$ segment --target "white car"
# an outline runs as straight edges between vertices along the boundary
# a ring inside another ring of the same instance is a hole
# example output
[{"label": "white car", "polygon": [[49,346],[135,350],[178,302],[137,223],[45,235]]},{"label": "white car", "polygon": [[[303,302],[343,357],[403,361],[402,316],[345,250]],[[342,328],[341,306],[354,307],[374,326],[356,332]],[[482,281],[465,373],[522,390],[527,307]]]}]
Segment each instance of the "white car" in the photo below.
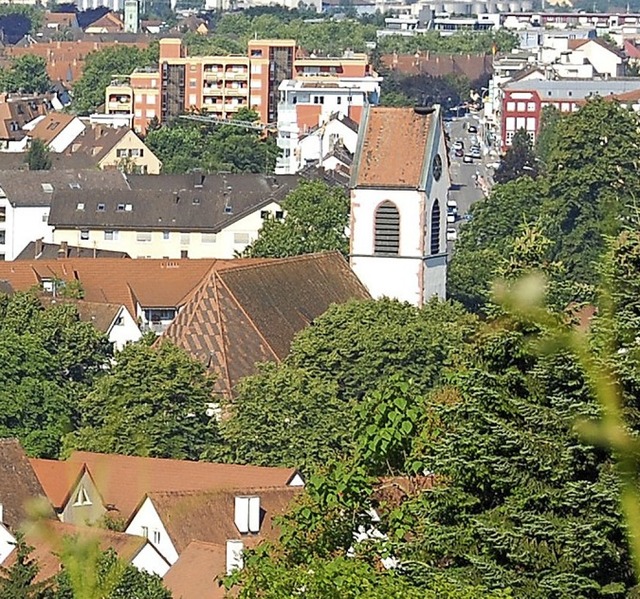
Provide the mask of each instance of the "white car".
[{"label": "white car", "polygon": [[453,199],[449,199],[448,201],[447,199],[447,208],[449,212],[453,212],[456,213],[458,212],[458,208],[457,201]]},{"label": "white car", "polygon": [[450,212],[447,215],[447,223],[451,224],[456,222],[456,213]]},{"label": "white car", "polygon": [[452,242],[457,240],[457,232],[455,228],[451,227],[447,229],[446,237],[447,235],[447,241],[452,241]]}]

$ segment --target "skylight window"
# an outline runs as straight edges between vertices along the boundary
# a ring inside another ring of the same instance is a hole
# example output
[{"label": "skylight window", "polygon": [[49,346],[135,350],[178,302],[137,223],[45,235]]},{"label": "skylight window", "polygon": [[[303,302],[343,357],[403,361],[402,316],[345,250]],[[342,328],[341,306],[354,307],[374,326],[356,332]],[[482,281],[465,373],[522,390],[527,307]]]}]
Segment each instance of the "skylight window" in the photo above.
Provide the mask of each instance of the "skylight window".
[{"label": "skylight window", "polygon": [[49,183],[42,183],[41,186],[43,192],[48,193],[53,193],[54,189],[53,185]]}]

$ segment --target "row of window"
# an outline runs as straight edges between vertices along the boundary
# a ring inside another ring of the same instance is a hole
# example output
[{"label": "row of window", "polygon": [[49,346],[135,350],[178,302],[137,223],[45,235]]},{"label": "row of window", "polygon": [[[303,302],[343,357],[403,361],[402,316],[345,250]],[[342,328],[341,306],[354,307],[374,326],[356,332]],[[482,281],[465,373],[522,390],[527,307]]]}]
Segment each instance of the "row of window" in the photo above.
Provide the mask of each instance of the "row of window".
[{"label": "row of window", "polygon": [[[251,241],[249,233],[243,232],[234,232],[234,244],[247,244]],[[152,241],[153,232],[136,232],[136,241],[142,243],[148,243]],[[200,242],[204,244],[215,243],[217,239],[216,233],[200,233]],[[119,238],[119,230],[103,230],[104,241],[117,241]],[[191,233],[180,233],[180,245],[189,245],[191,241]],[[91,234],[89,230],[80,230],[80,239],[83,241],[89,241]],[[171,240],[171,231],[162,231],[162,239],[166,241]],[[4,244],[5,231],[0,231],[0,244]]]},{"label": "row of window", "polygon": [[[389,201],[384,201],[377,209],[375,214],[374,237],[374,254],[382,256],[395,256],[399,255],[400,245],[400,214],[395,204]],[[435,255],[441,253],[440,240],[441,213],[439,201],[436,199],[432,207],[431,214],[430,243],[430,254]]]},{"label": "row of window", "polygon": [[130,157],[134,158],[139,157],[144,157],[144,148],[126,148],[124,149],[117,149],[116,154],[117,158],[125,158]]},{"label": "row of window", "polygon": [[508,101],[506,104],[506,112],[512,112],[516,111],[519,112],[536,112],[536,102],[520,102]]},{"label": "row of window", "polygon": [[159,544],[161,540],[161,535],[160,531],[156,530],[153,530],[153,537],[149,537],[149,530],[147,526],[142,526],[141,528],[142,532],[142,536],[150,540],[155,544]]}]

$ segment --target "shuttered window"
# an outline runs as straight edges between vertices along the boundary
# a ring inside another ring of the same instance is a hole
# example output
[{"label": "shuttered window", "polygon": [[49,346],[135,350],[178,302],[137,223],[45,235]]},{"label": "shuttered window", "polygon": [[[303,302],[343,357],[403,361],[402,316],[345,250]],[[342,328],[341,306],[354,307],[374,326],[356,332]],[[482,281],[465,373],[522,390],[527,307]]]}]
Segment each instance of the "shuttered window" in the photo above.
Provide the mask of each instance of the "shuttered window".
[{"label": "shuttered window", "polygon": [[400,217],[399,212],[395,205],[388,201],[384,201],[378,208],[375,215],[375,230],[374,253],[377,255],[399,255],[400,222]]},{"label": "shuttered window", "polygon": [[440,231],[441,215],[439,202],[436,198],[434,202],[431,213],[431,224],[430,247],[430,252],[432,255],[440,253]]}]

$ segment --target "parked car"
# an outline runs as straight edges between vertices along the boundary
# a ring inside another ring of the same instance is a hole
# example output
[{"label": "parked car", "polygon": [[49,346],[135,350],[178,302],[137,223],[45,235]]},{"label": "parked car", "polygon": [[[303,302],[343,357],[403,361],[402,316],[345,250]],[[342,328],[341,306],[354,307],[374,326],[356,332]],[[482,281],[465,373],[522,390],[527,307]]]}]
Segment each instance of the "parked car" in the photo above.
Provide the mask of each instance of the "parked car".
[{"label": "parked car", "polygon": [[459,140],[456,140],[453,145],[454,149],[457,150],[462,150],[464,149],[464,145],[463,141]]},{"label": "parked car", "polygon": [[448,223],[452,224],[456,222],[457,217],[455,213],[451,212],[450,211],[447,215],[447,223]]},{"label": "parked car", "polygon": [[457,239],[457,232],[455,228],[451,227],[450,226],[447,230],[446,237],[447,235],[447,241],[456,241]]},{"label": "parked car", "polygon": [[474,125],[469,125],[467,131],[471,134],[476,134],[478,131],[477,127]]},{"label": "parked car", "polygon": [[448,212],[452,212],[456,214],[458,213],[458,206],[456,200],[452,199],[448,199],[450,200],[447,200],[447,210]]},{"label": "parked car", "polygon": [[454,151],[454,155],[457,157],[462,157],[464,154],[464,150],[462,149],[455,149]]},{"label": "parked car", "polygon": [[470,154],[465,154],[463,158],[463,162],[468,164],[473,163],[473,156]]},{"label": "parked car", "polygon": [[480,159],[482,157],[480,149],[472,149],[471,153],[472,157],[476,159]]}]

